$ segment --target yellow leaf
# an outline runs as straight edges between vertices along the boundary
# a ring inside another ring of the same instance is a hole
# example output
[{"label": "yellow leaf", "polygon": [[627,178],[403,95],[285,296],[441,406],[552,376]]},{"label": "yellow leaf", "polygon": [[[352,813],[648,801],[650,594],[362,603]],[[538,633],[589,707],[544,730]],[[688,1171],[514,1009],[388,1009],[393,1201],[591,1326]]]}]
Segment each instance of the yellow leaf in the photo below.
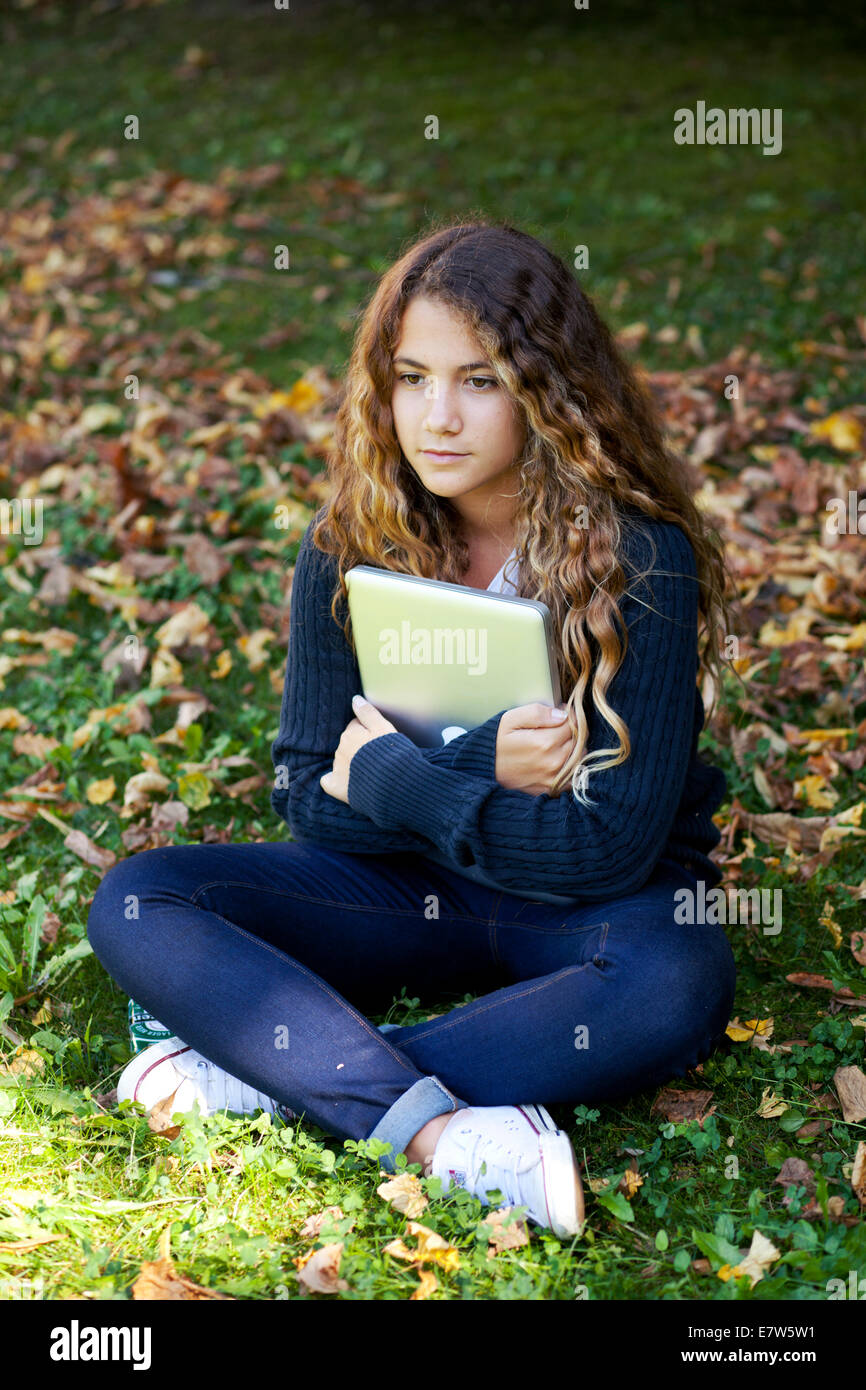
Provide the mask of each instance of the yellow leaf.
[{"label": "yellow leaf", "polygon": [[790,1108],[788,1104],[774,1093],[769,1086],[763,1089],[761,1101],[755,1113],[764,1118],[774,1118],[783,1114]]},{"label": "yellow leaf", "polygon": [[863,427],[860,421],[848,412],[840,411],[812,423],[811,432],[815,438],[827,438],[832,446],[840,451],[855,452],[860,449],[863,443]]},{"label": "yellow leaf", "polygon": [[15,730],[26,729],[30,722],[28,718],[22,714],[15,707],[4,707],[0,709],[0,730],[4,730],[11,729]]},{"label": "yellow leaf", "polygon": [[181,665],[171,652],[163,648],[158,648],[154,656],[151,666],[151,687],[158,687],[174,685],[179,685],[183,683],[183,673]]},{"label": "yellow leaf", "polygon": [[410,1301],[416,1301],[426,1299],[438,1288],[438,1282],[434,1273],[429,1270],[419,1269],[419,1275],[420,1283],[410,1297]]},{"label": "yellow leaf", "polygon": [[248,635],[241,636],[238,640],[238,647],[247,660],[251,671],[256,672],[268,661],[267,644],[276,637],[276,633],[269,629],[264,628],[256,630]]},{"label": "yellow leaf", "polygon": [[781,1252],[758,1230],[754,1230],[750,1249],[742,1261],[731,1272],[736,1276],[748,1275],[752,1289],[763,1278],[766,1271],[773,1262],[781,1257]]},{"label": "yellow leaf", "polygon": [[291,409],[299,413],[305,413],[323,399],[321,392],[308,381],[302,378],[294,383],[287,395],[285,404]]},{"label": "yellow leaf", "polygon": [[824,644],[836,650],[845,651],[858,651],[866,645],[866,622],[854,626],[845,634],[830,634],[823,638]]},{"label": "yellow leaf", "polygon": [[22,1076],[26,1078],[38,1076],[44,1069],[45,1062],[41,1054],[34,1050],[24,1047],[19,1047],[11,1055],[8,1061],[0,1063],[0,1073],[10,1075]]},{"label": "yellow leaf", "polygon": [[84,433],[98,432],[107,426],[120,423],[123,418],[122,413],[116,405],[105,402],[97,402],[85,408],[79,419],[79,426]]},{"label": "yellow leaf", "polygon": [[449,1272],[459,1267],[459,1253],[456,1247],[449,1246],[447,1242],[435,1232],[417,1222],[410,1220],[407,1227],[409,1234],[418,1237],[418,1261],[436,1263]]},{"label": "yellow leaf", "polygon": [[829,900],[825,900],[821,915],[819,919],[820,924],[825,927],[831,934],[834,948],[839,949],[842,944],[842,934],[839,926],[835,919],[833,906]]},{"label": "yellow leaf", "polygon": [[180,777],[178,781],[178,794],[180,799],[186,805],[195,810],[201,809],[211,804],[210,792],[213,787],[213,782],[207,775],[201,772],[193,772]]},{"label": "yellow leaf", "polygon": [[809,610],[800,610],[792,615],[786,627],[781,629],[776,626],[775,622],[771,619],[762,625],[758,635],[759,644],[766,647],[776,647],[791,644],[809,636],[809,627],[815,622],[819,615]]},{"label": "yellow leaf", "polygon": [[826,778],[818,774],[809,774],[802,779],[794,782],[794,795],[805,800],[810,807],[822,810],[831,809],[837,802],[839,797],[829,784]]},{"label": "yellow leaf", "polygon": [[86,799],[90,804],[100,805],[110,800],[117,790],[113,775],[105,779],[90,782],[86,789]]},{"label": "yellow leaf", "polygon": [[232,659],[231,654],[226,647],[218,653],[214,664],[209,673],[214,679],[223,679],[232,671]]},{"label": "yellow leaf", "polygon": [[732,1041],[739,1042],[750,1041],[755,1035],[767,1038],[773,1036],[774,1022],[773,1017],[765,1019],[751,1019],[742,1024],[736,1019],[732,1020],[726,1028],[726,1034]]}]

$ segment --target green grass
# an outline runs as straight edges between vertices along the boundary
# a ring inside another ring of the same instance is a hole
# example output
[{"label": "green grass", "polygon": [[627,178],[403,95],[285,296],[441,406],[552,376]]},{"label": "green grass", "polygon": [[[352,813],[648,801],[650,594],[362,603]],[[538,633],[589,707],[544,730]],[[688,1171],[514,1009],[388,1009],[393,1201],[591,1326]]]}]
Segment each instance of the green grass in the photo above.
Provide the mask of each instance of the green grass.
[{"label": "green grass", "polygon": [[[797,402],[810,395],[830,409],[863,396],[863,360],[805,356],[799,341],[856,343],[864,286],[859,63],[831,6],[799,29],[733,11],[712,25],[689,6],[665,6],[666,25],[644,7],[535,19],[507,6],[467,6],[460,23],[443,7],[297,6],[285,17],[262,5],[167,5],[98,17],[72,5],[4,15],[4,98],[0,121],[6,207],[45,204],[71,258],[84,200],[95,196],[86,225],[103,222],[155,174],[184,176],[208,190],[234,171],[277,166],[264,187],[230,182],[228,207],[161,217],[162,194],[153,194],[148,230],[170,241],[86,258],[85,276],[70,289],[97,348],[72,367],[1,345],[8,406],[21,421],[38,401],[117,401],[128,363],[177,401],[205,394],[242,366],[281,388],[314,363],[340,374],[360,299],[428,213],[501,215],[539,235],[568,260],[574,244],[588,243],[592,261],[581,279],[613,327],[647,322],[639,359],[649,369],[693,366],[684,338],[697,325],[711,361],[743,343],[774,371],[794,370]],[[0,1014],[42,1062],[32,1077],[0,1076],[0,1243],[55,1233],[63,1238],[24,1254],[0,1250],[0,1287],[42,1278],[46,1297],[124,1298],[168,1223],[177,1268],[200,1283],[243,1298],[298,1298],[292,1261],[309,1249],[297,1234],[306,1214],[339,1203],[346,1299],[409,1298],[418,1277],[381,1250],[407,1223],[378,1197],[377,1146],[344,1144],[310,1126],[217,1118],[188,1123],[174,1141],[153,1135],[142,1118],[97,1106],[128,1058],[124,998],[86,947],[85,921],[100,875],[65,847],[57,823],[37,816],[2,851],[0,890],[17,893],[1,907]],[[845,1215],[858,1213],[846,1169],[866,1127],[839,1120],[814,1137],[796,1134],[838,1066],[863,1063],[863,1032],[820,991],[794,990],[785,974],[812,969],[864,994],[864,974],[818,922],[829,897],[845,943],[863,908],[840,891],[864,873],[856,839],[804,883],[791,862],[757,842],[743,863],[743,885],[784,888],[785,925],[777,938],[745,925],[728,928],[738,965],[738,1017],[775,1017],[774,1041],[807,1038],[809,1046],[774,1055],[730,1043],[680,1085],[712,1088],[716,1110],[704,1124],[672,1125],[650,1114],[651,1094],[595,1109],[554,1110],[573,1138],[588,1182],[609,1177],[611,1194],[636,1149],[644,1183],[632,1201],[588,1192],[588,1227],[573,1244],[536,1229],[530,1245],[487,1260],[484,1208],[425,1179],[430,1204],[420,1219],[460,1249],[460,1269],[440,1276],[438,1297],[496,1299],[824,1299],[828,1279],[866,1270],[866,1228],[829,1219],[828,1197],[846,1196]],[[2,677],[0,705],[16,707],[60,744],[46,756],[64,787],[44,809],[121,857],[138,822],[85,800],[89,783],[113,774],[120,789],[152,754],[191,813],[175,844],[229,831],[234,841],[279,837],[265,791],[232,801],[219,786],[266,765],[280,700],[271,663],[254,673],[239,658],[225,681],[208,674],[213,661],[184,661],[184,681],[214,701],[179,748],[153,741],[174,723],[176,708],[154,701],[151,728],[128,736],[103,723],[80,749],[72,737],[89,712],[125,697],[100,662],[129,626],[76,591],[60,606],[44,602],[4,581],[2,629],[60,627],[79,636],[77,649]],[[240,630],[277,625],[284,606],[283,557],[256,547],[217,584],[202,586],[167,533],[175,567],[136,588],[150,602],[197,599],[232,652]],[[49,520],[66,563],[110,565],[119,555],[108,529],[117,512],[96,471],[97,449],[122,433],[120,425],[72,452],[84,486],[76,499],[55,498]],[[671,139],[673,109],[698,101],[784,108],[785,150],[772,159],[751,148],[678,149]],[[266,539],[269,502],[246,497],[264,475],[237,436],[218,451],[235,461],[242,489],[206,498],[229,513],[229,535]],[[783,1254],[756,1290],[715,1274],[758,1228]],[[815,1174],[822,1218],[807,1221],[774,1180],[786,1156],[806,1157]],[[761,748],[741,768],[711,731],[701,741],[747,810],[766,811],[750,775]],[[183,791],[183,764],[248,754],[250,768],[218,769],[207,806]],[[418,997],[412,980],[389,1017],[410,1023],[462,1001]],[[297,464],[318,465],[299,444],[275,445],[267,457],[290,494]],[[28,778],[46,759],[14,751],[3,731],[3,790]],[[30,294],[22,318],[63,325],[65,313],[50,288]],[[1,295],[17,285],[26,236],[0,250]],[[229,252],[177,254],[184,241],[218,231],[236,240]],[[195,344],[164,366],[167,347],[187,327],[213,340],[213,361]],[[184,531],[207,530],[195,488],[173,506]],[[192,42],[213,54],[213,65],[186,79],[175,70]],[[790,1111],[771,1120],[754,1113],[767,1086],[786,1098]],[[275,281],[269,258],[278,241],[290,244],[292,275]],[[782,711],[792,724],[811,725],[815,702],[807,696]],[[863,796],[856,772],[834,782],[842,807]],[[46,909],[62,919],[54,945],[39,940]],[[733,682],[724,700],[735,727],[747,723]],[[270,348],[260,339],[291,323],[295,337]],[[141,139],[121,139],[126,114],[139,115]],[[168,431],[162,442],[181,477],[180,445]],[[424,117],[439,114],[440,140],[423,140]],[[805,759],[792,748],[784,773],[804,775]],[[681,332],[673,345],[654,336],[671,323]],[[774,652],[764,681],[769,692],[782,655]],[[170,511],[156,501],[146,509],[163,523]]]}]

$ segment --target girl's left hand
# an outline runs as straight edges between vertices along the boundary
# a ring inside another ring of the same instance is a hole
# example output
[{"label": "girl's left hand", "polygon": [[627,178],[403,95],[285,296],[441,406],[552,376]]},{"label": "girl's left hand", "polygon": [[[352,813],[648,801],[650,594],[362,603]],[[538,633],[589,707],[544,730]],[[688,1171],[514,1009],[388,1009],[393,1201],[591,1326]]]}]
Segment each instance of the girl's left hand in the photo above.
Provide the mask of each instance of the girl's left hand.
[{"label": "girl's left hand", "polygon": [[344,729],[335,753],[332,769],[320,778],[320,785],[323,791],[348,805],[348,790],[350,766],[354,753],[366,743],[385,734],[397,731],[394,725],[389,721],[368,701],[359,695],[353,698],[353,707],[357,714]]}]

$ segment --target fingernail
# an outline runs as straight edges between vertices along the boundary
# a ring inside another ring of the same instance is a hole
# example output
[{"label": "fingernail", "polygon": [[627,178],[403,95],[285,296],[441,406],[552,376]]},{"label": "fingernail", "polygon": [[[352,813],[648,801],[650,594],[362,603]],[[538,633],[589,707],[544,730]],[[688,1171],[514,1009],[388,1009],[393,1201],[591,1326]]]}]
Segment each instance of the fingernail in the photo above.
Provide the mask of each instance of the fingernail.
[{"label": "fingernail", "polygon": [[565,710],[557,708],[553,708],[551,711],[551,718],[558,722],[565,720],[567,716]]}]

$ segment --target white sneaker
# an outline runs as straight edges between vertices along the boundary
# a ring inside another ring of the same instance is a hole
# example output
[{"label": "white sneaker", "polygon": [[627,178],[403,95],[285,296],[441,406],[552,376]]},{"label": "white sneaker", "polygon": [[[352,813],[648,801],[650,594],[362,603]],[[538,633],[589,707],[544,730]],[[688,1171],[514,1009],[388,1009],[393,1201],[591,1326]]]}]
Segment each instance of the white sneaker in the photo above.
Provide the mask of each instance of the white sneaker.
[{"label": "white sneaker", "polygon": [[433,1154],[431,1175],[440,1178],[445,1190],[453,1183],[463,1187],[488,1205],[487,1192],[498,1187],[506,1205],[526,1207],[529,1219],[565,1238],[579,1233],[584,1219],[584,1201],[580,1174],[573,1148],[566,1134],[557,1128],[545,1108],[535,1105],[460,1108],[442,1131]]},{"label": "white sneaker", "polygon": [[135,1056],[122,1072],[117,1085],[118,1102],[125,1100],[140,1102],[149,1113],[156,1104],[174,1094],[173,1113],[184,1113],[192,1110],[197,1100],[202,1116],[223,1110],[251,1114],[260,1109],[268,1113],[278,1113],[284,1118],[295,1118],[289,1109],[223,1070],[177,1038],[171,1038],[151,1045]]}]

